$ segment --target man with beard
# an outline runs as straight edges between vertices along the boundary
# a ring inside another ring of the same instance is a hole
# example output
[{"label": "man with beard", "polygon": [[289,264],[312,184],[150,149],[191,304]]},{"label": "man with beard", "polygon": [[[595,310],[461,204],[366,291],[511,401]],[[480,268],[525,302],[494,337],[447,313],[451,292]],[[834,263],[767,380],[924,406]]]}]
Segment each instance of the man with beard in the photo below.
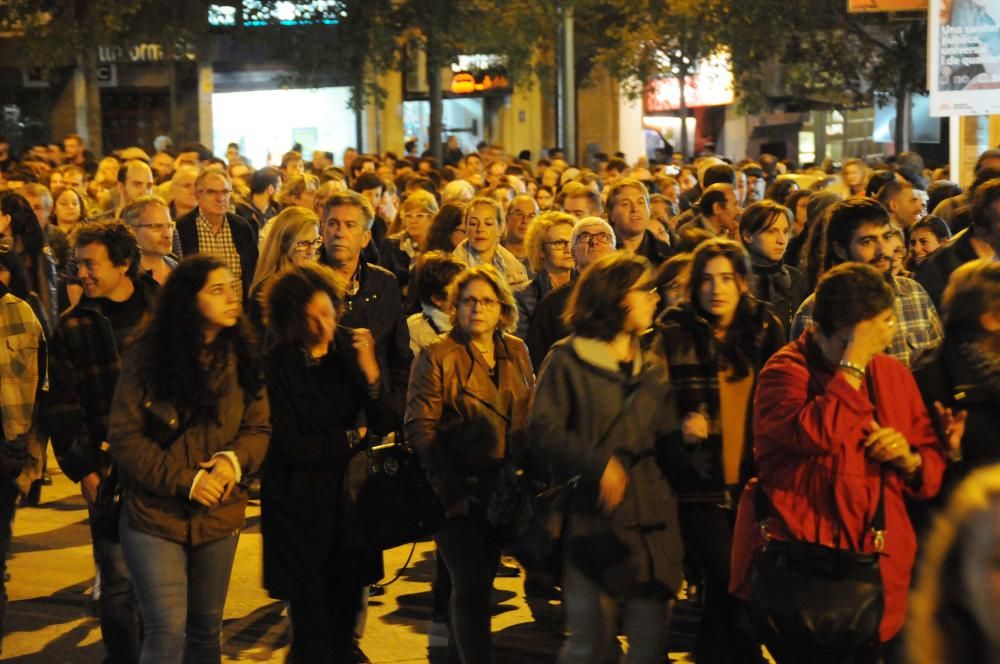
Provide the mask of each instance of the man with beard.
[{"label": "man with beard", "polygon": [[[942,324],[926,291],[914,280],[904,277],[891,275],[893,240],[896,229],[891,225],[889,214],[878,201],[868,198],[853,198],[838,203],[831,207],[827,230],[824,270],[845,262],[857,262],[871,265],[884,274],[895,294],[895,334],[886,352],[914,370],[930,359],[943,339]],[[797,339],[811,322],[814,300],[812,295],[803,302],[793,320],[790,338]]]}]

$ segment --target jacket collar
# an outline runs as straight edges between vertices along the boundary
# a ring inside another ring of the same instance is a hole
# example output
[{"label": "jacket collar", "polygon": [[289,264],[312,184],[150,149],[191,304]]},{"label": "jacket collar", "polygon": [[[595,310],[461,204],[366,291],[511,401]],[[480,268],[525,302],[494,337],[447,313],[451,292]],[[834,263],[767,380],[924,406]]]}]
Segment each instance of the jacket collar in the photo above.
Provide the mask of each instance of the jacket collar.
[{"label": "jacket collar", "polygon": [[[621,368],[618,361],[614,356],[609,343],[601,340],[574,335],[570,341],[572,349],[580,359],[594,367],[620,376]],[[634,378],[640,375],[643,365],[641,349],[638,340],[634,340],[631,377]]]},{"label": "jacket collar", "polygon": [[[143,273],[133,279],[133,286],[140,294],[145,304],[145,311],[149,311],[153,302],[158,285],[148,273]],[[71,310],[87,311],[103,316],[103,303],[106,298],[89,298],[83,294],[76,306]]]}]

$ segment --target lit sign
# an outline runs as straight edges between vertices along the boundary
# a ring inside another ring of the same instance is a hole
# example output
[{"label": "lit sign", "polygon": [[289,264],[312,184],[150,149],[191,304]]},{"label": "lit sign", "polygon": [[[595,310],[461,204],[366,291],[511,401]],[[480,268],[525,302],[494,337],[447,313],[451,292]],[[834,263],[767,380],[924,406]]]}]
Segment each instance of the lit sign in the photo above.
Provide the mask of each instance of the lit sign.
[{"label": "lit sign", "polygon": [[[686,78],[684,90],[686,107],[691,108],[724,105],[734,102],[733,78],[728,53],[714,55],[699,61]],[[644,93],[644,105],[646,113],[652,113],[676,111],[680,109],[680,85],[677,77],[655,79],[649,82]]]},{"label": "lit sign", "polygon": [[915,11],[926,12],[928,9],[928,0],[848,0],[848,12],[898,12]]},{"label": "lit sign", "polygon": [[474,74],[468,71],[459,71],[453,74],[449,90],[454,94],[469,94],[491,90],[507,90],[511,86],[504,70],[500,69],[488,69]]},{"label": "lit sign", "polygon": [[[303,2],[294,2],[284,0],[268,5],[258,0],[245,0],[241,5],[244,26],[260,26],[277,24],[289,26],[294,25],[323,24],[332,25],[337,23],[337,11],[338,3],[333,0],[307,0]],[[237,25],[237,13],[241,8],[236,6],[211,4],[208,9],[208,23],[214,27],[233,27]]]}]

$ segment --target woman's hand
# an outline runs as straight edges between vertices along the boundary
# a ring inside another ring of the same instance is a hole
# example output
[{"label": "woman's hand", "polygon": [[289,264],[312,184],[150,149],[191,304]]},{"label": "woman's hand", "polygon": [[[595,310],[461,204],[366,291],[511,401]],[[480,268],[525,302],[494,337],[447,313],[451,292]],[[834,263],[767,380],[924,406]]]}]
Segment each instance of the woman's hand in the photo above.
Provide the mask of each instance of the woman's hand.
[{"label": "woman's hand", "polygon": [[192,499],[201,504],[207,507],[212,507],[218,504],[227,490],[224,485],[217,476],[210,472],[204,472],[199,477],[192,492]]},{"label": "woman's hand", "polygon": [[381,373],[376,354],[375,341],[370,329],[364,328],[351,329],[352,346],[357,356],[360,368],[365,377],[368,384],[372,385],[379,381]]},{"label": "woman's hand", "polygon": [[894,316],[879,315],[871,319],[859,322],[851,332],[842,358],[863,368],[867,367],[874,355],[884,351],[892,341],[895,333],[895,320]]},{"label": "woman's hand", "polygon": [[615,456],[611,456],[600,478],[599,489],[600,493],[599,502],[604,512],[609,515],[623,500],[628,484],[628,477],[623,467]]},{"label": "woman's hand", "polygon": [[945,408],[939,401],[935,401],[934,406],[939,418],[939,423],[944,434],[949,456],[952,458],[961,458],[961,442],[964,435],[966,421],[968,413],[964,410],[954,413],[951,408]]},{"label": "woman's hand", "polygon": [[222,485],[224,490],[220,500],[224,500],[228,498],[236,484],[236,471],[232,464],[230,458],[224,455],[218,455],[205,462],[199,464],[200,468],[204,469]]},{"label": "woman's hand", "polygon": [[922,460],[919,454],[911,451],[910,445],[903,435],[892,427],[882,427],[874,420],[872,426],[873,430],[864,441],[867,456],[881,463],[888,463],[908,474],[915,472]]},{"label": "woman's hand", "polygon": [[683,421],[681,432],[683,441],[688,444],[694,444],[707,439],[709,434],[709,430],[708,421],[702,413],[696,412],[691,412],[686,415]]}]

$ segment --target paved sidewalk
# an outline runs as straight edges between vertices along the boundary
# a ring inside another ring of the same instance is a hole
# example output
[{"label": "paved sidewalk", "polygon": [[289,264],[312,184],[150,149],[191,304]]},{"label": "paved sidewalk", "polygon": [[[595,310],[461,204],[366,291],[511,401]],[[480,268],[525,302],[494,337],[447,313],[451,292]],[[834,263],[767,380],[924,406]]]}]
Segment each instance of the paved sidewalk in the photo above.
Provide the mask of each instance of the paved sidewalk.
[{"label": "paved sidewalk", "polygon": [[[14,527],[15,536],[8,568],[11,578],[8,587],[10,598],[2,660],[23,664],[100,664],[104,654],[98,622],[89,611],[89,594],[94,572],[84,503],[76,488],[50,462],[54,484],[43,489],[41,507],[18,509]],[[261,586],[261,541],[258,506],[250,507],[248,527],[241,536],[225,612],[223,635],[224,662],[284,662],[288,648],[288,625],[283,603],[270,599]],[[410,565],[384,596],[371,599],[362,647],[374,663],[444,661],[444,648],[428,648],[427,632],[431,609],[430,582],[435,570],[432,543],[417,544]],[[498,578],[495,585],[493,631],[496,663],[530,664],[554,661],[561,639],[559,603],[525,604],[522,578]],[[409,545],[387,552],[385,570],[393,576],[411,551]],[[670,655],[673,661],[689,661],[680,653]],[[685,623],[683,614],[674,623]]]}]

